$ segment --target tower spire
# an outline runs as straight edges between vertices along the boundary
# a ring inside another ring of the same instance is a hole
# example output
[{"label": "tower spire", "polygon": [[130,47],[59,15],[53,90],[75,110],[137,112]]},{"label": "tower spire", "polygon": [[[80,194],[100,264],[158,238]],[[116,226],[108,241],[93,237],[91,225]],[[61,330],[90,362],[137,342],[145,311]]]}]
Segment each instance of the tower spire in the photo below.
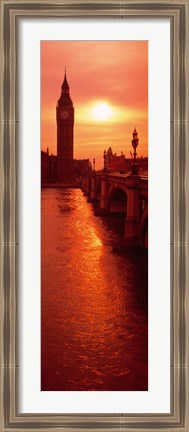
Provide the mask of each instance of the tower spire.
[{"label": "tower spire", "polygon": [[69,91],[69,86],[67,80],[66,72],[66,68],[65,66],[65,71],[64,80],[62,86],[62,91],[68,93]]}]

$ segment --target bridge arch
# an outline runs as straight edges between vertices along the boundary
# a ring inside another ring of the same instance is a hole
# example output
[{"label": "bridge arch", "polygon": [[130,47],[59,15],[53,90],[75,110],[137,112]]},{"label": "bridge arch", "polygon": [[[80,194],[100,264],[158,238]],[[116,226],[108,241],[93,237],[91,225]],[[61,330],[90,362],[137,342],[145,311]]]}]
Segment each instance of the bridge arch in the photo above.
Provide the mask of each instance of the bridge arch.
[{"label": "bridge arch", "polygon": [[141,220],[140,228],[141,238],[141,244],[144,248],[148,248],[148,207],[145,207],[145,208],[142,215]]},{"label": "bridge arch", "polygon": [[126,191],[122,188],[118,186],[112,186],[109,191],[108,196],[108,209],[110,214],[123,214],[127,215],[127,195]]}]

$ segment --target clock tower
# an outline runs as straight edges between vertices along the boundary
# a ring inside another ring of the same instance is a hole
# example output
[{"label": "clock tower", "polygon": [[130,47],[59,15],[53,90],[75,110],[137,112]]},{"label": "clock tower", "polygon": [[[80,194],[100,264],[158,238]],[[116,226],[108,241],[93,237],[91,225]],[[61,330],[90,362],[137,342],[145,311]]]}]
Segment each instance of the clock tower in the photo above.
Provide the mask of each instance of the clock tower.
[{"label": "clock tower", "polygon": [[64,80],[61,89],[61,95],[58,101],[56,109],[57,133],[57,182],[65,184],[72,184],[74,181],[74,176],[73,153],[73,139],[74,117],[74,110],[73,103],[70,97],[69,86],[67,81],[66,72],[65,73]]}]

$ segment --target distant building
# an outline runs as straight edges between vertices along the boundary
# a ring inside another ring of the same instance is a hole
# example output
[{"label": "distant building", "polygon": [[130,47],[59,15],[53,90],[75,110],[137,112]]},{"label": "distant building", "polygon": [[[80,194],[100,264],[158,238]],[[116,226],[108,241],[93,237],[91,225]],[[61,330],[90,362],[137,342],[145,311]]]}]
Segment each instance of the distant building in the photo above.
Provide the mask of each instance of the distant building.
[{"label": "distant building", "polygon": [[114,155],[111,147],[109,147],[107,151],[105,156],[106,158],[106,167],[108,172],[118,172],[123,171],[124,173],[126,168],[125,163],[125,154],[124,156],[122,152],[120,156],[119,156],[115,153]]},{"label": "distant building", "polygon": [[92,169],[89,159],[79,160],[74,160],[73,157],[74,135],[74,107],[70,95],[68,81],[67,82],[66,71],[61,89],[61,94],[56,107],[57,138],[57,156],[53,155],[49,155],[48,147],[46,152],[41,151],[41,184],[44,185],[51,183],[52,184],[58,184],[71,186],[76,184],[81,175],[89,173]]},{"label": "distant building", "polygon": [[[120,156],[115,153],[113,153],[113,151],[111,147],[109,147],[108,150],[104,152],[105,164],[107,171],[107,172],[114,173],[112,172],[126,173],[131,172],[131,168],[133,163],[133,157],[127,158],[125,156],[122,151]],[[139,172],[147,172],[148,170],[148,159],[146,156],[145,158],[141,157],[136,159],[139,168]],[[132,157],[132,152],[131,155]]]},{"label": "distant building", "polygon": [[[48,148],[46,152],[42,151],[41,152],[41,182],[42,186],[49,184],[56,184],[60,183],[57,179],[57,160],[58,160],[57,156],[51,155],[49,155]],[[89,159],[85,159],[77,160],[73,159],[73,166],[74,178],[73,185],[76,185],[80,183],[81,177],[87,175],[92,172],[92,167],[90,162]],[[71,185],[70,182],[68,183],[64,183]]]},{"label": "distant building", "polygon": [[70,96],[69,90],[69,86],[67,81],[66,72],[61,89],[61,95],[58,101],[56,109],[57,135],[57,183],[73,184],[74,180],[73,150],[74,138],[73,139],[74,119],[74,110],[73,103]]},{"label": "distant building", "polygon": [[88,160],[90,159],[85,159],[81,160],[74,160],[74,172],[76,179],[80,179],[83,176],[87,175],[92,172],[92,166],[90,161]]},{"label": "distant building", "polygon": [[49,183],[57,183],[57,156],[52,155],[49,155],[49,151],[48,148],[46,152],[42,151],[41,152],[41,184],[43,185]]}]

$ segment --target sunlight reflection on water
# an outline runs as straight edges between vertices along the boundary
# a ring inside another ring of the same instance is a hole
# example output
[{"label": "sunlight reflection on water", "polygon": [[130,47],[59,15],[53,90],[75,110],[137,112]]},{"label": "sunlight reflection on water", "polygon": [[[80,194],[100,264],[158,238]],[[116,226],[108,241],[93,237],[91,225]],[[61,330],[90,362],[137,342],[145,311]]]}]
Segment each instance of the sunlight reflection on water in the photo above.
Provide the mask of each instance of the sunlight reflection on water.
[{"label": "sunlight reflection on water", "polygon": [[43,189],[42,194],[42,265],[41,269],[42,287],[42,390],[147,390],[147,340],[148,336],[147,327],[147,256],[130,254],[120,255],[112,252],[112,244],[122,236],[124,229],[124,219],[112,217],[100,218],[94,217],[92,205],[87,203],[80,190],[76,189]]}]

